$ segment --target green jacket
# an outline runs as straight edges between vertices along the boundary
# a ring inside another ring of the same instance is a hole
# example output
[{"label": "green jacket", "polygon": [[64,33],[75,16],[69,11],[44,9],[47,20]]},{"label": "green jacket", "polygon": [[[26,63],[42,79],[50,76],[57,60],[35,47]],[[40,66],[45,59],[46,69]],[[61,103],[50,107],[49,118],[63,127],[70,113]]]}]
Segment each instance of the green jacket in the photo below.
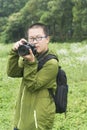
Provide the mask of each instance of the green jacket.
[{"label": "green jacket", "polygon": [[[53,99],[49,93],[48,90],[48,88],[53,88],[55,91],[56,85],[56,77],[58,70],[58,61],[54,59],[52,59],[46,62],[41,70],[37,72],[38,62],[37,57],[36,60],[34,63],[30,63],[29,61],[23,60],[23,59],[19,57],[17,53],[11,50],[10,55],[8,61],[7,72],[8,76],[13,77],[22,77],[22,80],[19,93],[18,98],[16,105],[16,109],[14,123],[14,127],[20,128],[18,129],[21,130],[50,130],[52,129],[55,113],[55,105]],[[52,54],[52,52],[48,51],[46,55],[50,53]]]}]

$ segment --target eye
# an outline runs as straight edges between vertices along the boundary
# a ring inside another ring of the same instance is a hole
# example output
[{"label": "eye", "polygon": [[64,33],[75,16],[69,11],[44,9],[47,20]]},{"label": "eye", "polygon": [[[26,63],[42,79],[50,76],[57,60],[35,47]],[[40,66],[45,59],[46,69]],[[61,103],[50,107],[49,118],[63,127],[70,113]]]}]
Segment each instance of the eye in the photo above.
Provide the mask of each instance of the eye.
[{"label": "eye", "polygon": [[29,38],[29,41],[33,41],[35,39],[33,38]]},{"label": "eye", "polygon": [[36,37],[37,41],[43,40],[42,39],[42,37]]}]

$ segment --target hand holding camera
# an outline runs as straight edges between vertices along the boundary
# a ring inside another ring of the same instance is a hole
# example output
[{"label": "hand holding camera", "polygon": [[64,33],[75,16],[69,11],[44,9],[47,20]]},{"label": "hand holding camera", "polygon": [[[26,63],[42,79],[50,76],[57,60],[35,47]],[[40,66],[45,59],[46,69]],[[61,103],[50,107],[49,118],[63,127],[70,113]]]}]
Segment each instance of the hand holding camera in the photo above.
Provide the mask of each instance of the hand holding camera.
[{"label": "hand holding camera", "polygon": [[13,47],[13,50],[17,51],[18,55],[23,57],[23,58],[28,60],[32,62],[36,61],[35,60],[34,54],[35,55],[36,54],[36,50],[35,45],[28,43],[25,39],[21,39],[21,40],[15,43]]},{"label": "hand holding camera", "polygon": [[18,41],[14,44],[12,49],[15,51],[17,51],[19,46],[25,44],[23,43],[28,42],[24,39],[22,39]]}]

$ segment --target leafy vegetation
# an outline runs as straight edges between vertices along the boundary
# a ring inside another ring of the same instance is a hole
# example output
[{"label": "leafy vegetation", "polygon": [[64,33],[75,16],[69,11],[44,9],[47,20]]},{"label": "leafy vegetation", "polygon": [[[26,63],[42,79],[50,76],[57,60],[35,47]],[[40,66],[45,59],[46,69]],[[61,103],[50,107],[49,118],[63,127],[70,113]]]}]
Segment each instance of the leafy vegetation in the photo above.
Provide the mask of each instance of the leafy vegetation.
[{"label": "leafy vegetation", "polygon": [[[87,41],[83,41],[82,43],[74,43],[70,44],[66,43],[61,44],[59,43],[50,44],[49,47],[54,49],[57,53],[59,57],[60,63],[60,64],[66,72],[68,77],[69,90],[68,97],[68,106],[67,110],[66,119],[64,114],[56,114],[55,116],[55,120],[53,130],[86,130],[87,128],[87,45]],[[7,77],[6,71],[7,61],[8,55],[12,44],[4,45],[6,44],[0,44],[0,130],[11,130],[12,128],[14,112],[15,105],[18,92],[20,84],[20,79]]]},{"label": "leafy vegetation", "polygon": [[77,41],[81,41],[85,39],[87,39],[87,0],[49,0],[25,0],[13,0],[11,3],[11,0],[6,1],[0,0],[0,27],[1,25],[0,32],[0,41],[2,41],[6,43],[13,42],[18,40],[22,37],[26,36],[26,31],[28,26],[33,23],[37,22],[41,22],[46,24],[48,25],[50,30],[50,34],[52,37],[52,41],[69,41],[73,40]]}]

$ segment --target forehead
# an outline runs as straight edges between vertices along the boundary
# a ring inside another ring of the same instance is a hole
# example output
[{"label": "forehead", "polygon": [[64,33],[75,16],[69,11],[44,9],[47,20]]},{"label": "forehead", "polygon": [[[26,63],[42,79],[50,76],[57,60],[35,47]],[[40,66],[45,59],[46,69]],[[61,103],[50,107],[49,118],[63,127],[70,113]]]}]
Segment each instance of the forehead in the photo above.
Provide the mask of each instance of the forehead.
[{"label": "forehead", "polygon": [[28,31],[28,35],[31,36],[35,36],[44,35],[44,31],[43,28],[39,27],[35,28],[30,28]]}]

